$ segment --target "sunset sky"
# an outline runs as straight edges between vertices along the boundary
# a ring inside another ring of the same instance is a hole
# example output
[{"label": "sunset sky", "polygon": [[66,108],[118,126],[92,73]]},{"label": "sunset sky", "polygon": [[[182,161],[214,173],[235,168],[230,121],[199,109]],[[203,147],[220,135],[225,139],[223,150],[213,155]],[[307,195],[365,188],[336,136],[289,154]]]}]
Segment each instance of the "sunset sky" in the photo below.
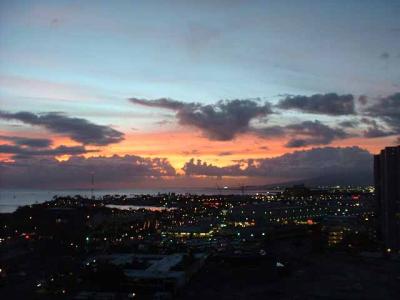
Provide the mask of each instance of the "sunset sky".
[{"label": "sunset sky", "polygon": [[0,187],[83,187],[88,185],[88,174],[95,173],[100,187],[119,187],[206,186],[218,184],[259,184],[317,177],[329,173],[370,172],[372,167],[370,153],[376,153],[385,146],[398,144],[400,128],[400,1],[207,1],[60,1],[12,1],[2,0],[0,8]]}]

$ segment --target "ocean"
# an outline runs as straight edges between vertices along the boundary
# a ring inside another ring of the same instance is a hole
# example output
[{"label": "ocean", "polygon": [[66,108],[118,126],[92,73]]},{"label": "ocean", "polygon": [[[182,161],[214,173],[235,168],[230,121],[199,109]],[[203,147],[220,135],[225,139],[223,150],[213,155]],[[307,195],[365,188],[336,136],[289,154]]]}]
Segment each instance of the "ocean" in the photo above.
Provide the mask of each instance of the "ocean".
[{"label": "ocean", "polygon": [[[50,200],[55,196],[71,196],[78,195],[90,197],[92,192],[89,190],[33,190],[0,189],[0,213],[9,213],[15,211],[20,206],[22,206],[45,202]],[[97,190],[93,193],[95,197],[101,197],[105,195],[113,195],[117,194],[130,196],[144,194],[171,193],[185,194],[186,193],[202,195],[203,194],[213,195],[218,194],[240,194],[241,190],[220,190],[208,188],[171,188],[169,189],[129,189],[107,190]],[[268,191],[250,190],[244,192],[247,194],[264,193]]]}]

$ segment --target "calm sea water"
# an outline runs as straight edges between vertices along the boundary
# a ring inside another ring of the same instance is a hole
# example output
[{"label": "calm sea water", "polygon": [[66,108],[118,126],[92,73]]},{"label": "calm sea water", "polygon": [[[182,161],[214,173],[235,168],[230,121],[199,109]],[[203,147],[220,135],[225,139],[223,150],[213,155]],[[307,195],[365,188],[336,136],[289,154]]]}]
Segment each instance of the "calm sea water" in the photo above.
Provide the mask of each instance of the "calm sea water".
[{"label": "calm sea water", "polygon": [[[14,190],[0,189],[0,213],[13,212],[20,206],[29,205],[37,203],[42,203],[50,200],[55,196],[69,196],[80,195],[90,197],[91,193],[89,190]],[[132,195],[147,194],[167,193],[171,192],[183,194],[187,193],[196,194],[240,194],[241,190],[223,190],[200,188],[195,189],[191,188],[183,189],[185,188],[175,189],[158,189],[146,190],[142,189],[128,190],[124,189],[114,190],[99,190],[95,191],[95,197],[101,197],[105,195],[112,195],[116,194],[132,196]],[[258,192],[267,192],[265,191],[258,191],[253,190],[249,191],[246,191],[246,194],[254,194]]]}]

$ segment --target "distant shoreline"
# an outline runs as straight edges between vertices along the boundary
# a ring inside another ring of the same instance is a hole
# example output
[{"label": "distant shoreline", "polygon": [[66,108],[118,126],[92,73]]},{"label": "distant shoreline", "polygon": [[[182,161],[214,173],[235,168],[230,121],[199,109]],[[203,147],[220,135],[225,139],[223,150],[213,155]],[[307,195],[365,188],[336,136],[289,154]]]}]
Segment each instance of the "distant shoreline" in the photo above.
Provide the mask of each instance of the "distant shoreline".
[{"label": "distant shoreline", "polygon": [[[52,200],[53,196],[72,196],[79,195],[85,197],[91,197],[91,191],[82,189],[83,190],[40,190],[22,189],[18,190],[10,189],[0,189],[0,213],[12,213],[19,207],[28,205],[37,204]],[[130,190],[126,189],[114,190],[94,190],[94,197],[101,197],[105,195],[150,195],[174,193],[179,194],[214,195],[221,194],[225,195],[234,194],[241,194],[243,191],[236,189],[235,190],[225,189],[220,190],[214,189],[191,189],[144,189]],[[246,194],[265,193],[269,191],[265,190],[249,190],[243,192]]]}]

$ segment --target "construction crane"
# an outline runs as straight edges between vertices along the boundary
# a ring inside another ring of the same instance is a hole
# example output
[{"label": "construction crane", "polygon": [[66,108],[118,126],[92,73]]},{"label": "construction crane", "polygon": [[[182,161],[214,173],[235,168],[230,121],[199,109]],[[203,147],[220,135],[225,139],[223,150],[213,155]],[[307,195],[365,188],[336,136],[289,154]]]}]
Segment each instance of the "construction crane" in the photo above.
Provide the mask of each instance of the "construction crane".
[{"label": "construction crane", "polygon": [[91,199],[94,200],[94,172],[91,172]]},{"label": "construction crane", "polygon": [[216,183],[216,187],[218,191],[218,194],[221,195],[222,194],[221,191],[222,190],[220,186],[219,187],[218,183]]}]

